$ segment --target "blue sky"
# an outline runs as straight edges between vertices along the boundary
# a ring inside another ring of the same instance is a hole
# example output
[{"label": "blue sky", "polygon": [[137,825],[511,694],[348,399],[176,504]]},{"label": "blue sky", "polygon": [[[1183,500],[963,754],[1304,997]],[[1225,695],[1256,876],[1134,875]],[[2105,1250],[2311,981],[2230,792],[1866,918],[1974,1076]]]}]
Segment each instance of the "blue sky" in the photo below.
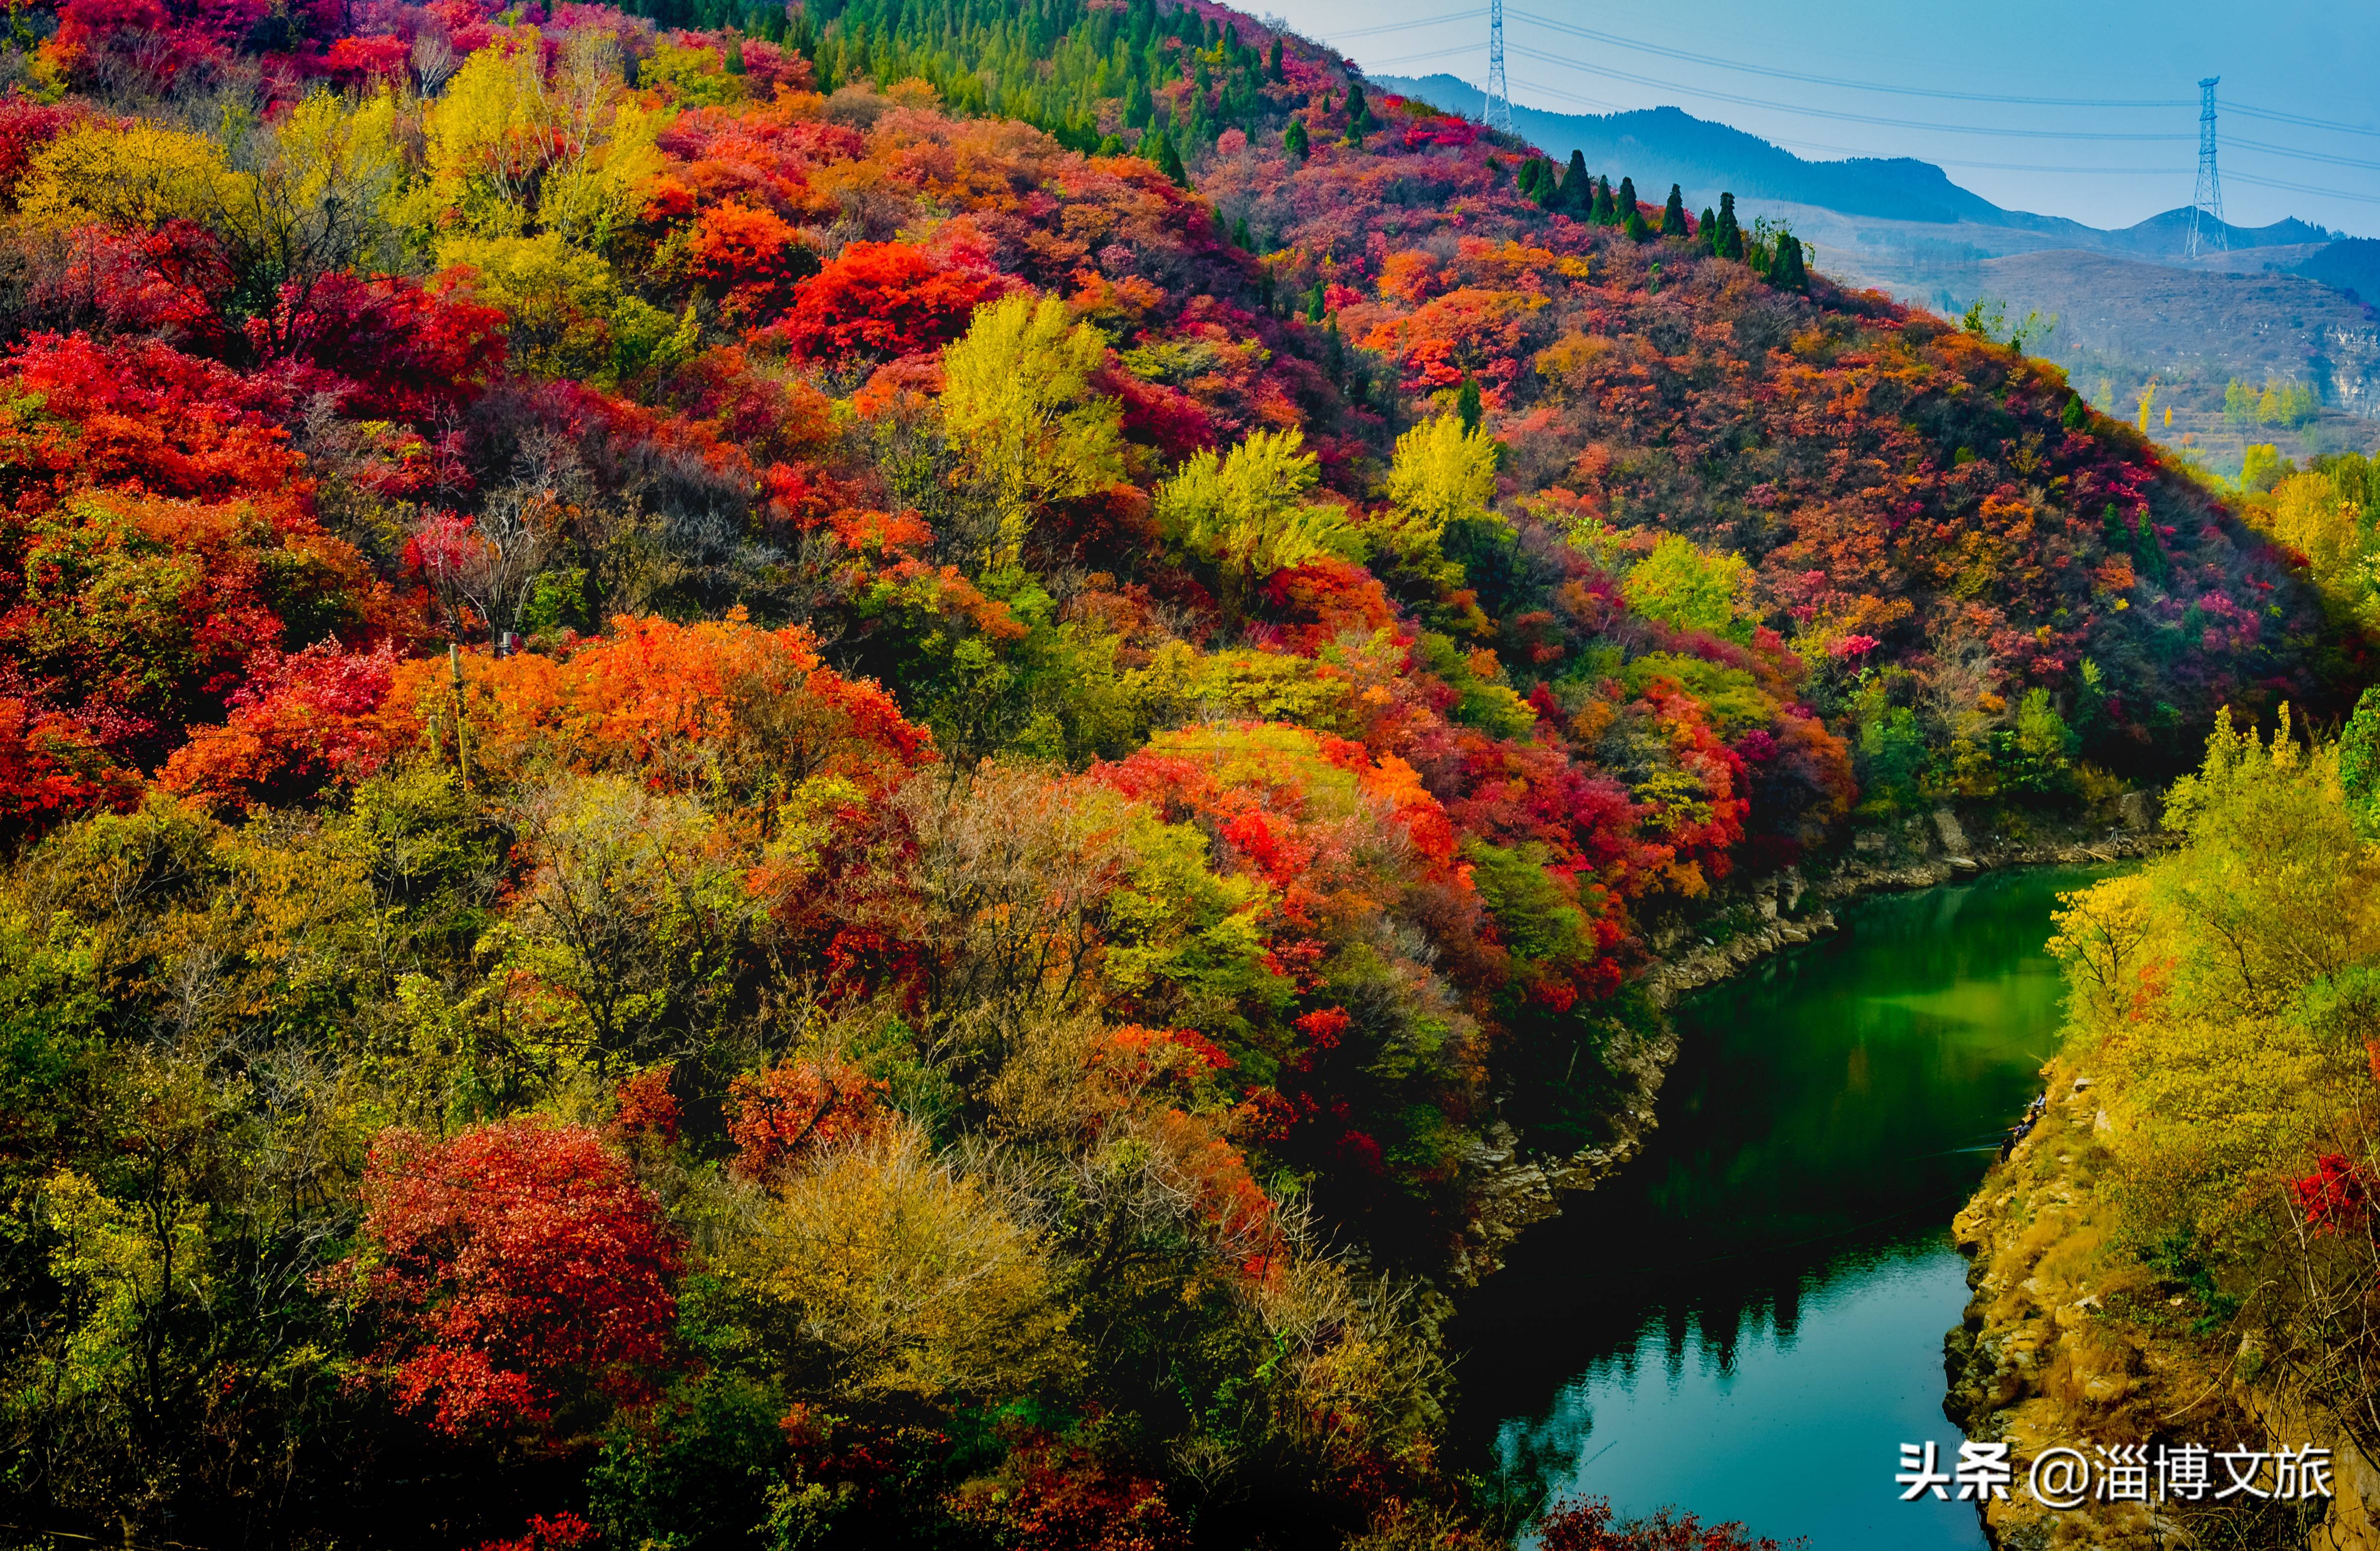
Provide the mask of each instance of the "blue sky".
[{"label": "blue sky", "polygon": [[[2243,226],[2294,215],[2359,236],[2380,236],[2380,6],[2368,0],[2000,0],[1989,6],[1912,0],[1507,0],[1508,70],[1515,101],[1551,110],[1587,113],[1669,104],[1765,136],[1805,156],[1912,155],[1942,164],[1954,180],[2002,204],[2117,227],[2190,201],[2196,166],[2197,79],[2216,74],[2225,215]],[[1333,44],[1374,74],[1486,76],[1486,0],[1270,0],[1297,31]],[[1920,95],[1944,93],[2171,105],[2072,106]],[[2326,127],[2228,111],[2231,104],[2353,127]],[[1682,54],[1757,67],[1767,75],[1677,57]],[[1902,87],[1897,93],[1793,78]]]}]

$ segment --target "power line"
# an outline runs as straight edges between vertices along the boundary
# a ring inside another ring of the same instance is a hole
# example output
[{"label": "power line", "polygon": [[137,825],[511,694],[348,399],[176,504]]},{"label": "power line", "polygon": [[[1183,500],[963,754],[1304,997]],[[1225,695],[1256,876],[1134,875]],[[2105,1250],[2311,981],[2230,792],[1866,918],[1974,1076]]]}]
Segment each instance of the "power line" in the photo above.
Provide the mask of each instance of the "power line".
[{"label": "power line", "polygon": [[[2175,134],[2038,130],[1950,125],[1814,108],[1704,88],[1595,65],[1524,45],[1507,43],[1509,53],[1604,78],[1801,116],[1942,133],[2045,139],[2176,143],[2194,138]],[[1892,86],[1757,66],[1649,43],[1514,9],[1512,17],[1561,32],[1681,60],[1840,89],[1871,90],[1917,97],[2030,105],[2137,109],[2186,105],[2186,100],[2068,99],[1945,91]],[[2095,176],[2156,176],[2163,168],[2082,168],[1930,157],[1938,165],[1973,169]],[[2380,172],[2380,163],[2248,139],[2234,139],[2234,147],[2327,164]],[[2380,137],[2380,130],[2250,105],[2225,103],[2228,112],[2308,127]],[[2380,197],[2243,173],[2234,167],[2232,179],[2256,187],[2380,205]],[[1625,105],[1529,81],[1517,83],[1531,91],[1610,112],[1629,112]],[[1375,62],[1369,69],[1466,55],[1475,45],[1463,45]],[[1349,37],[1479,18],[1489,13],[1482,8],[1413,23],[1396,23],[1341,35]],[[1803,141],[1793,142],[1849,156],[1874,156],[1873,151]]]},{"label": "power line", "polygon": [[1330,39],[1366,37],[1384,33],[1475,19],[1489,14],[1487,7],[1422,18],[1417,20],[1389,23],[1332,32],[1325,35]]},{"label": "power line", "polygon": [[2226,175],[2232,182],[2251,184],[2259,187],[2340,199],[2364,203],[2380,205],[2380,196],[2363,194],[2257,176],[2242,173],[2234,168]]},{"label": "power line", "polygon": [[2227,142],[2237,148],[2244,148],[2288,157],[2362,169],[2380,171],[2380,162],[2311,151],[2236,138]]},{"label": "power line", "polygon": [[1517,82],[1523,88],[1536,92],[1559,98],[1570,102],[1603,109],[1616,114],[1633,111],[1624,105],[1552,88],[1524,80]]},{"label": "power line", "polygon": [[[1939,166],[1970,169],[2104,176],[2151,176],[2178,174],[2178,167],[2072,167],[1929,157],[1921,159]],[[2233,182],[2380,205],[2380,197],[2257,176],[2234,168],[2225,175]],[[1513,84],[1535,93],[1616,113],[1636,111],[1621,104],[1522,79]],[[1879,160],[1872,151],[1795,139],[1775,138],[1773,143],[1831,152],[1849,157]]]},{"label": "power line", "polygon": [[1378,71],[1393,66],[1426,62],[1469,55],[1477,45],[1474,43],[1463,44],[1376,61],[1362,67],[1367,72]]},{"label": "power line", "polygon": [[2241,104],[2234,103],[2225,104],[2232,114],[2338,132],[2380,138],[2380,128],[2374,128]]},{"label": "power line", "polygon": [[1624,48],[1683,61],[1771,78],[1834,87],[1932,99],[2030,105],[2135,109],[2168,109],[2191,105],[2187,99],[2123,100],[2052,98],[1956,91],[1847,79],[1755,65],[1647,42],[1515,9],[1510,15],[1542,27]]},{"label": "power line", "polygon": [[[2064,175],[2143,176],[2177,176],[2178,170],[2175,166],[2133,167],[2076,166],[1928,158],[1927,164],[1941,167]],[[1824,145],[1815,142],[1779,139],[1773,143],[1836,152],[1853,158],[1874,159],[1869,152],[1858,150]]]},{"label": "power line", "polygon": [[1512,43],[1510,52],[1591,74],[1663,90],[1804,116],[1935,132],[2040,139],[2150,142],[2189,141],[2191,136],[2168,133],[2121,132],[2088,132],[1949,125],[1806,107],[1693,86],[1594,65]]},{"label": "power line", "polygon": [[[1999,170],[2118,176],[2162,176],[2176,173],[2175,166],[2140,167],[2075,167],[2057,165],[1974,161],[1929,156],[1922,161],[1936,166]],[[1847,158],[1870,161],[1921,160],[1880,156],[1870,148],[1851,147],[1789,137],[1764,137],[1776,145],[1827,152]],[[1518,80],[1516,84],[1534,92],[1620,113],[1633,111],[1625,106],[1527,80]]]}]

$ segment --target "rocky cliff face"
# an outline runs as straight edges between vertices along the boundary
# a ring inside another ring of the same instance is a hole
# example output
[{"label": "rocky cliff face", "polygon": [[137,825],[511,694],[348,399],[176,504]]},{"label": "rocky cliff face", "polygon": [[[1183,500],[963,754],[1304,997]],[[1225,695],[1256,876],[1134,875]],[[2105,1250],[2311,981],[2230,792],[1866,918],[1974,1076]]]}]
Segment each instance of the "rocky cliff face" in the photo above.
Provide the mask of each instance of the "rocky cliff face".
[{"label": "rocky cliff face", "polygon": [[[1946,1339],[1947,1412],[1973,1439],[2010,1443],[2019,1487],[1985,1510],[1986,1535],[2003,1551],[2091,1547],[2097,1551],[2163,1551],[2174,1547],[2320,1547],[2326,1551],[2380,1549],[2380,1475],[2322,1417],[2310,1414],[2262,1375],[2256,1345],[2204,1329],[2194,1300],[2108,1241],[2114,1216],[2100,1195],[2109,1121],[2091,1077],[2058,1060],[2046,1067],[2046,1103],[2038,1124],[1987,1177],[1953,1228],[1973,1261],[1966,1319]],[[2236,1496],[2222,1503],[2088,1501],[2064,1512],[2043,1508],[2023,1490],[2027,1465],[2045,1449],[2063,1445],[2096,1459],[2100,1448],[2196,1444],[2214,1448],[2328,1446],[2337,1452],[2335,1500],[2287,1505]]]},{"label": "rocky cliff face", "polygon": [[2325,375],[2325,400],[2333,406],[2367,418],[2380,418],[2380,328],[2336,326],[2325,331],[2316,362]]}]

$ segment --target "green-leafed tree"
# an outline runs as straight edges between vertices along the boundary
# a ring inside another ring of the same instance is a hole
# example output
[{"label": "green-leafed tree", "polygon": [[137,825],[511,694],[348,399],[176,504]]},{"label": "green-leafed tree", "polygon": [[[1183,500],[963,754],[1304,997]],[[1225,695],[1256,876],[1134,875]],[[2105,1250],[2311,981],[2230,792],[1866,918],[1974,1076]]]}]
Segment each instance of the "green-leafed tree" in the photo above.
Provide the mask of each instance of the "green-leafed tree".
[{"label": "green-leafed tree", "polygon": [[1681,186],[1673,183],[1664,208],[1660,235],[1666,237],[1684,237],[1690,235]]}]

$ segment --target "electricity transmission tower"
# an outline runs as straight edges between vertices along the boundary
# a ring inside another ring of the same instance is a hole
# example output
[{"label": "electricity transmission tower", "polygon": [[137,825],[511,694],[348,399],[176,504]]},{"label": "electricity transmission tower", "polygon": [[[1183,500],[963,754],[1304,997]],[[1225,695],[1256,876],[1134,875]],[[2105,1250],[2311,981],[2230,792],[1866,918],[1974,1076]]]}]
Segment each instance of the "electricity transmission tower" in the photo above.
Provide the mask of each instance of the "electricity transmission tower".
[{"label": "electricity transmission tower", "polygon": [[1483,120],[1487,127],[1511,133],[1513,129],[1512,107],[1506,72],[1502,0],[1489,0],[1490,25],[1488,74]]},{"label": "electricity transmission tower", "polygon": [[2184,257],[2197,258],[2204,246],[2228,251],[2228,229],[2224,221],[2216,162],[2216,91],[2220,78],[2208,78],[2198,82],[2202,91],[2201,136],[2197,176]]}]

